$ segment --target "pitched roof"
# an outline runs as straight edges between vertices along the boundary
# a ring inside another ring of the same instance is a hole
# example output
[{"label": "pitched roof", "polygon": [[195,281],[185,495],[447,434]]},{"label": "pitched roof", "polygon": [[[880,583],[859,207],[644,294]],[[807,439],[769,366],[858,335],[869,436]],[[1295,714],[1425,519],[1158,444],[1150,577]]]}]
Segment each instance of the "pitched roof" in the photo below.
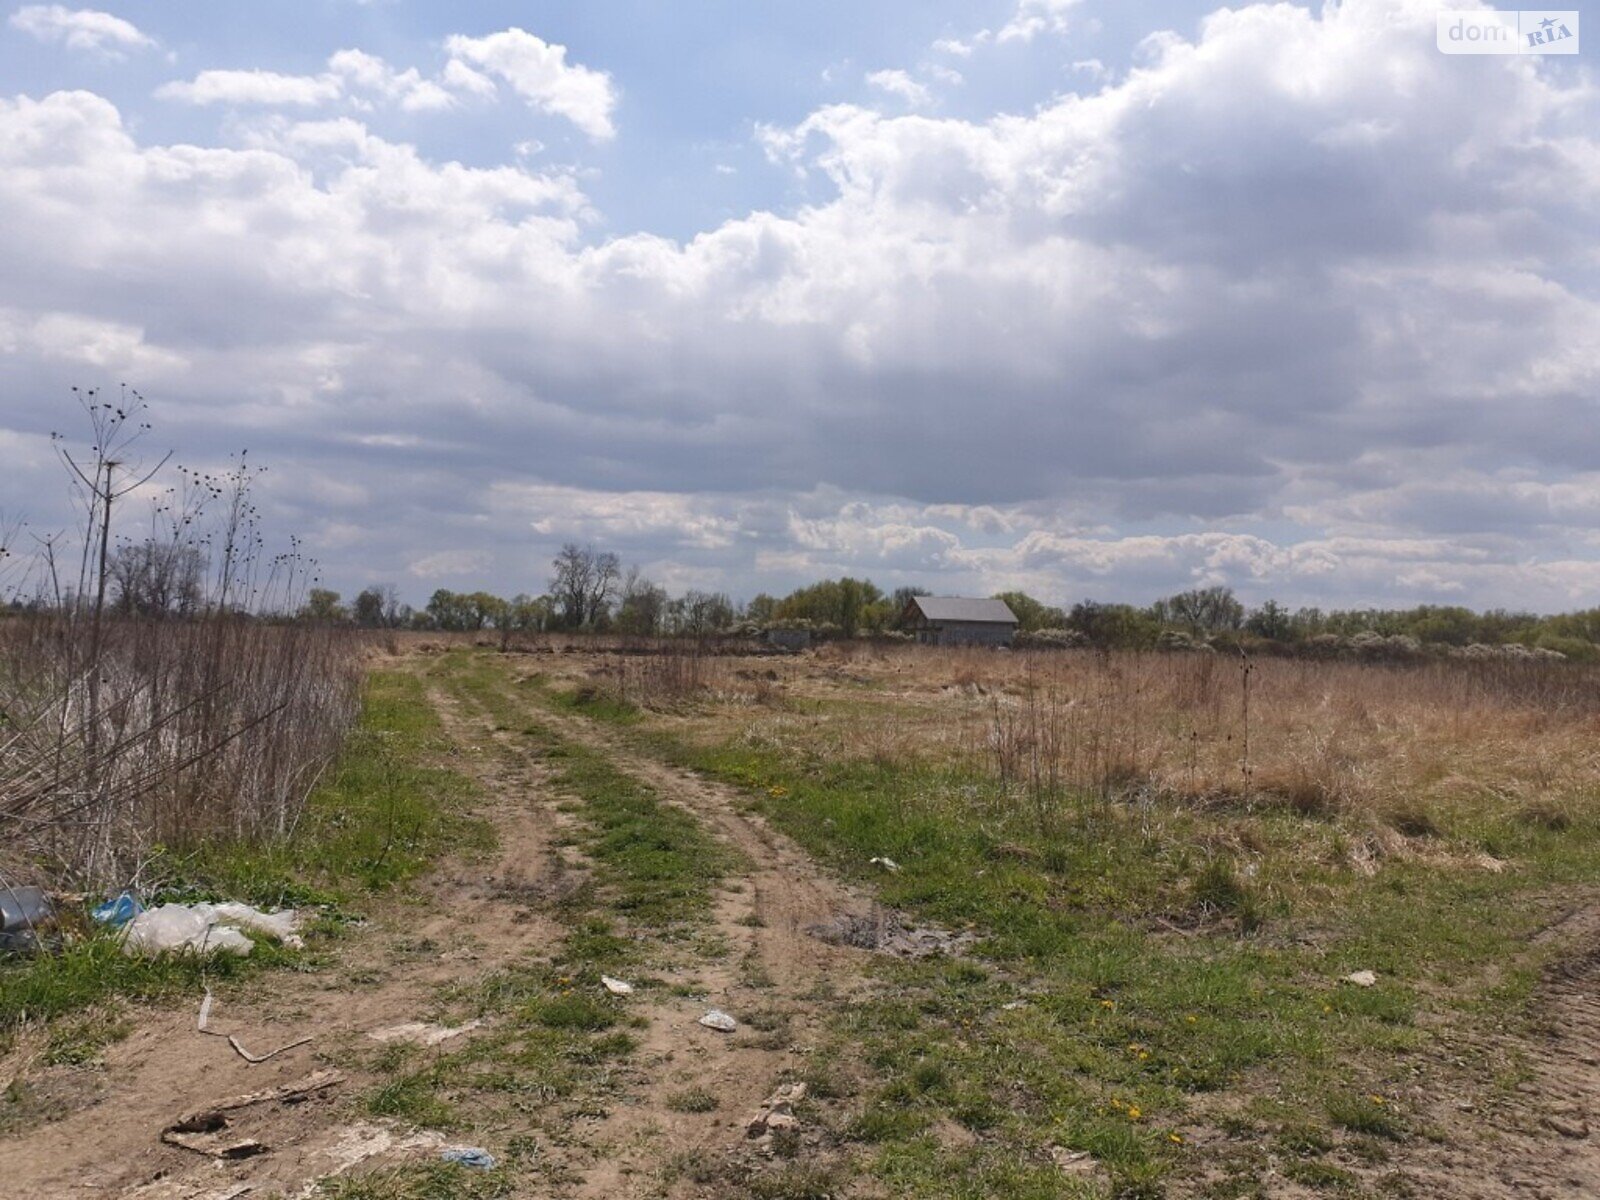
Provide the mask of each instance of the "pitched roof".
[{"label": "pitched roof", "polygon": [[918,596],[911,601],[928,621],[942,621],[989,623],[1016,625],[1019,621],[1003,600]]}]

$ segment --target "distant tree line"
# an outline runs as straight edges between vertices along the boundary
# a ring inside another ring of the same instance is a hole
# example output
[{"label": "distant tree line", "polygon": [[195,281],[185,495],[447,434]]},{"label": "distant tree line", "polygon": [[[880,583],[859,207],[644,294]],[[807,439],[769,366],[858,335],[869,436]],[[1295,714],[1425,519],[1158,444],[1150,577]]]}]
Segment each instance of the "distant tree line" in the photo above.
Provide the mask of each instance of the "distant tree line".
[{"label": "distant tree line", "polygon": [[[306,620],[379,628],[508,632],[587,631],[642,636],[706,636],[779,627],[807,628],[824,637],[893,637],[900,634],[908,601],[927,590],[908,586],[886,592],[871,581],[847,576],[804,585],[780,597],[762,593],[742,605],[721,592],[690,590],[677,598],[611,553],[568,542],[553,559],[546,592],[504,598],[484,592],[435,591],[424,609],[411,609],[388,584],[368,587],[346,606],[336,592],[313,587],[299,615]],[[1271,599],[1249,608],[1226,586],[1185,590],[1144,606],[1084,600],[1069,607],[1055,607],[1018,590],[999,593],[1032,643],[1127,649],[1176,648],[1187,645],[1295,650],[1329,645],[1340,639],[1412,639],[1421,646],[1520,645],[1580,659],[1600,658],[1600,608],[1551,616],[1498,609],[1480,613],[1460,606],[1426,605],[1403,609],[1324,610],[1315,606],[1291,609]],[[129,547],[114,563],[118,605],[128,612],[182,612],[204,563],[160,557],[153,548]]]}]

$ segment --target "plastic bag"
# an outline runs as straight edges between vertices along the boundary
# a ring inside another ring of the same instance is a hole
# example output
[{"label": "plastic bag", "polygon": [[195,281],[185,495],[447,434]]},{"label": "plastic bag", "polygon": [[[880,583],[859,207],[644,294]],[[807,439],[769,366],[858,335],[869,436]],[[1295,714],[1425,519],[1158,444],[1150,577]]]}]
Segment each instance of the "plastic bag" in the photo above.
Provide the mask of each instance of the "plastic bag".
[{"label": "plastic bag", "polygon": [[145,910],[143,905],[132,891],[124,891],[117,896],[104,902],[92,911],[91,916],[97,922],[115,927],[122,927]]},{"label": "plastic bag", "polygon": [[141,912],[126,924],[122,947],[128,955],[152,957],[168,952],[206,954],[221,952],[247,956],[254,945],[241,929],[250,929],[281,941],[292,948],[301,948],[304,942],[296,935],[301,916],[295,912],[264,913],[247,905],[231,903],[213,905],[201,903],[192,906],[169,904]]}]

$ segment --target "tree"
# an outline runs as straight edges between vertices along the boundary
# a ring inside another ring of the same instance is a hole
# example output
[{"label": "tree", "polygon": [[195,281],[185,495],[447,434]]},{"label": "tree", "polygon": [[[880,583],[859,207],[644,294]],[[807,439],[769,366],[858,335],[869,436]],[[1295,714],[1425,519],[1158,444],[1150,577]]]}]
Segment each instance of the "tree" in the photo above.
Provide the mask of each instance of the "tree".
[{"label": "tree", "polygon": [[340,602],[340,593],[324,588],[314,587],[309,590],[306,602],[298,614],[300,620],[322,624],[341,623],[348,619],[348,612]]},{"label": "tree", "polygon": [[400,623],[400,605],[397,592],[392,585],[371,585],[358,594],[351,606],[351,613],[356,625],[365,628],[392,628]]},{"label": "tree", "polygon": [[669,600],[664,589],[642,577],[636,567],[629,572],[622,586],[621,599],[615,621],[617,631],[635,636],[654,636],[660,632]]},{"label": "tree", "polygon": [[846,577],[836,580],[827,580],[796,590],[777,605],[775,617],[786,620],[806,620],[814,623],[836,625],[847,636],[854,636],[861,628],[881,628],[891,617],[881,591],[869,581]]},{"label": "tree", "polygon": [[1294,621],[1287,609],[1270,599],[1253,611],[1244,625],[1247,631],[1260,637],[1281,641],[1289,640],[1294,635]]},{"label": "tree", "polygon": [[560,606],[563,624],[570,628],[594,627],[609,619],[611,602],[616,593],[621,577],[621,563],[617,555],[610,552],[596,552],[592,546],[580,547],[575,543],[566,543],[553,561],[554,574],[551,581],[551,592]]},{"label": "tree", "polygon": [[151,617],[191,617],[203,607],[203,582],[207,563],[198,548],[175,541],[150,538],[141,542],[124,544],[118,548],[109,565],[112,583],[112,607],[119,615]]},{"label": "tree", "polygon": [[1021,591],[1011,591],[998,594],[996,598],[1004,601],[1018,619],[1020,630],[1030,632],[1046,628],[1063,628],[1067,622],[1067,616],[1061,609],[1046,605]]},{"label": "tree", "polygon": [[683,598],[675,603],[675,632],[697,637],[703,637],[732,625],[734,617],[734,607],[729,597],[721,593],[708,593],[690,589]]},{"label": "tree", "polygon": [[1244,607],[1226,586],[1214,586],[1203,589],[1195,589],[1177,594],[1152,606],[1152,613],[1162,622],[1183,625],[1196,635],[1238,630],[1244,622]]},{"label": "tree", "polygon": [[1160,632],[1159,622],[1147,611],[1125,604],[1111,604],[1085,600],[1074,606],[1066,619],[1068,627],[1082,632],[1095,646],[1132,649],[1153,647]]}]

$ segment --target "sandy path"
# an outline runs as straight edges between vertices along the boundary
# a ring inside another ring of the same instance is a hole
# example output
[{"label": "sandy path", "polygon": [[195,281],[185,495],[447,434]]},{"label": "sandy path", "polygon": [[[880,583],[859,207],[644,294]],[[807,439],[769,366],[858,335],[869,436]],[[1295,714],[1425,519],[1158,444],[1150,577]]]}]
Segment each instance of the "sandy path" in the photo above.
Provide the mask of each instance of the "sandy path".
[{"label": "sandy path", "polygon": [[[873,902],[824,874],[803,850],[749,811],[739,793],[631,751],[612,732],[592,722],[539,709],[534,718],[568,740],[601,751],[612,766],[650,786],[659,801],[674,804],[739,853],[741,865],[730,872],[713,907],[712,930],[731,952],[659,973],[664,982],[695,992],[693,997],[664,995],[664,988],[637,995],[636,1010],[649,1020],[636,1060],[634,1085],[621,1103],[584,1129],[566,1149],[564,1166],[580,1180],[568,1194],[578,1197],[662,1196],[662,1169],[671,1158],[686,1157],[705,1162],[763,1162],[763,1145],[747,1136],[747,1124],[783,1080],[802,1074],[829,1011],[862,992],[866,952],[830,946],[805,932],[842,914],[870,912]],[[701,1090],[715,1096],[719,1106],[711,1113],[677,1113],[666,1103],[672,1094]],[[715,1033],[697,1024],[709,1006],[719,1008],[741,1021],[733,1035]],[[516,734],[492,734],[509,753],[521,753]],[[697,1195],[695,1185],[683,1181],[668,1194]]]},{"label": "sandy path", "polygon": [[179,1116],[223,1099],[294,1081],[327,1064],[322,1056],[342,1043],[362,1043],[366,1031],[423,1018],[438,985],[483,973],[549,946],[560,928],[525,902],[532,876],[550,858],[550,824],[530,801],[540,785],[537,768],[489,762],[464,744],[466,769],[489,783],[476,810],[498,829],[500,846],[490,862],[449,862],[417,886],[421,901],[390,897],[373,903],[369,923],[336,945],[334,963],[312,975],[278,970],[256,977],[242,994],[220,993],[211,1020],[257,1053],[312,1033],[314,1042],[261,1065],[249,1065],[221,1038],[202,1036],[194,1027],[200,996],[168,1011],[135,1010],[133,1034],[107,1051],[103,1068],[48,1068],[37,1063],[37,1039],[0,1062],[0,1088],[20,1072],[32,1086],[74,1092],[79,1105],[63,1117],[0,1140],[0,1198],[7,1200],[72,1199],[130,1195],[169,1198],[295,1193],[309,1183],[408,1133],[358,1116],[352,1099],[373,1080],[342,1065],[344,1083],[303,1104],[261,1106],[241,1119],[239,1133],[266,1142],[271,1152],[224,1166],[159,1141],[160,1130]]}]

